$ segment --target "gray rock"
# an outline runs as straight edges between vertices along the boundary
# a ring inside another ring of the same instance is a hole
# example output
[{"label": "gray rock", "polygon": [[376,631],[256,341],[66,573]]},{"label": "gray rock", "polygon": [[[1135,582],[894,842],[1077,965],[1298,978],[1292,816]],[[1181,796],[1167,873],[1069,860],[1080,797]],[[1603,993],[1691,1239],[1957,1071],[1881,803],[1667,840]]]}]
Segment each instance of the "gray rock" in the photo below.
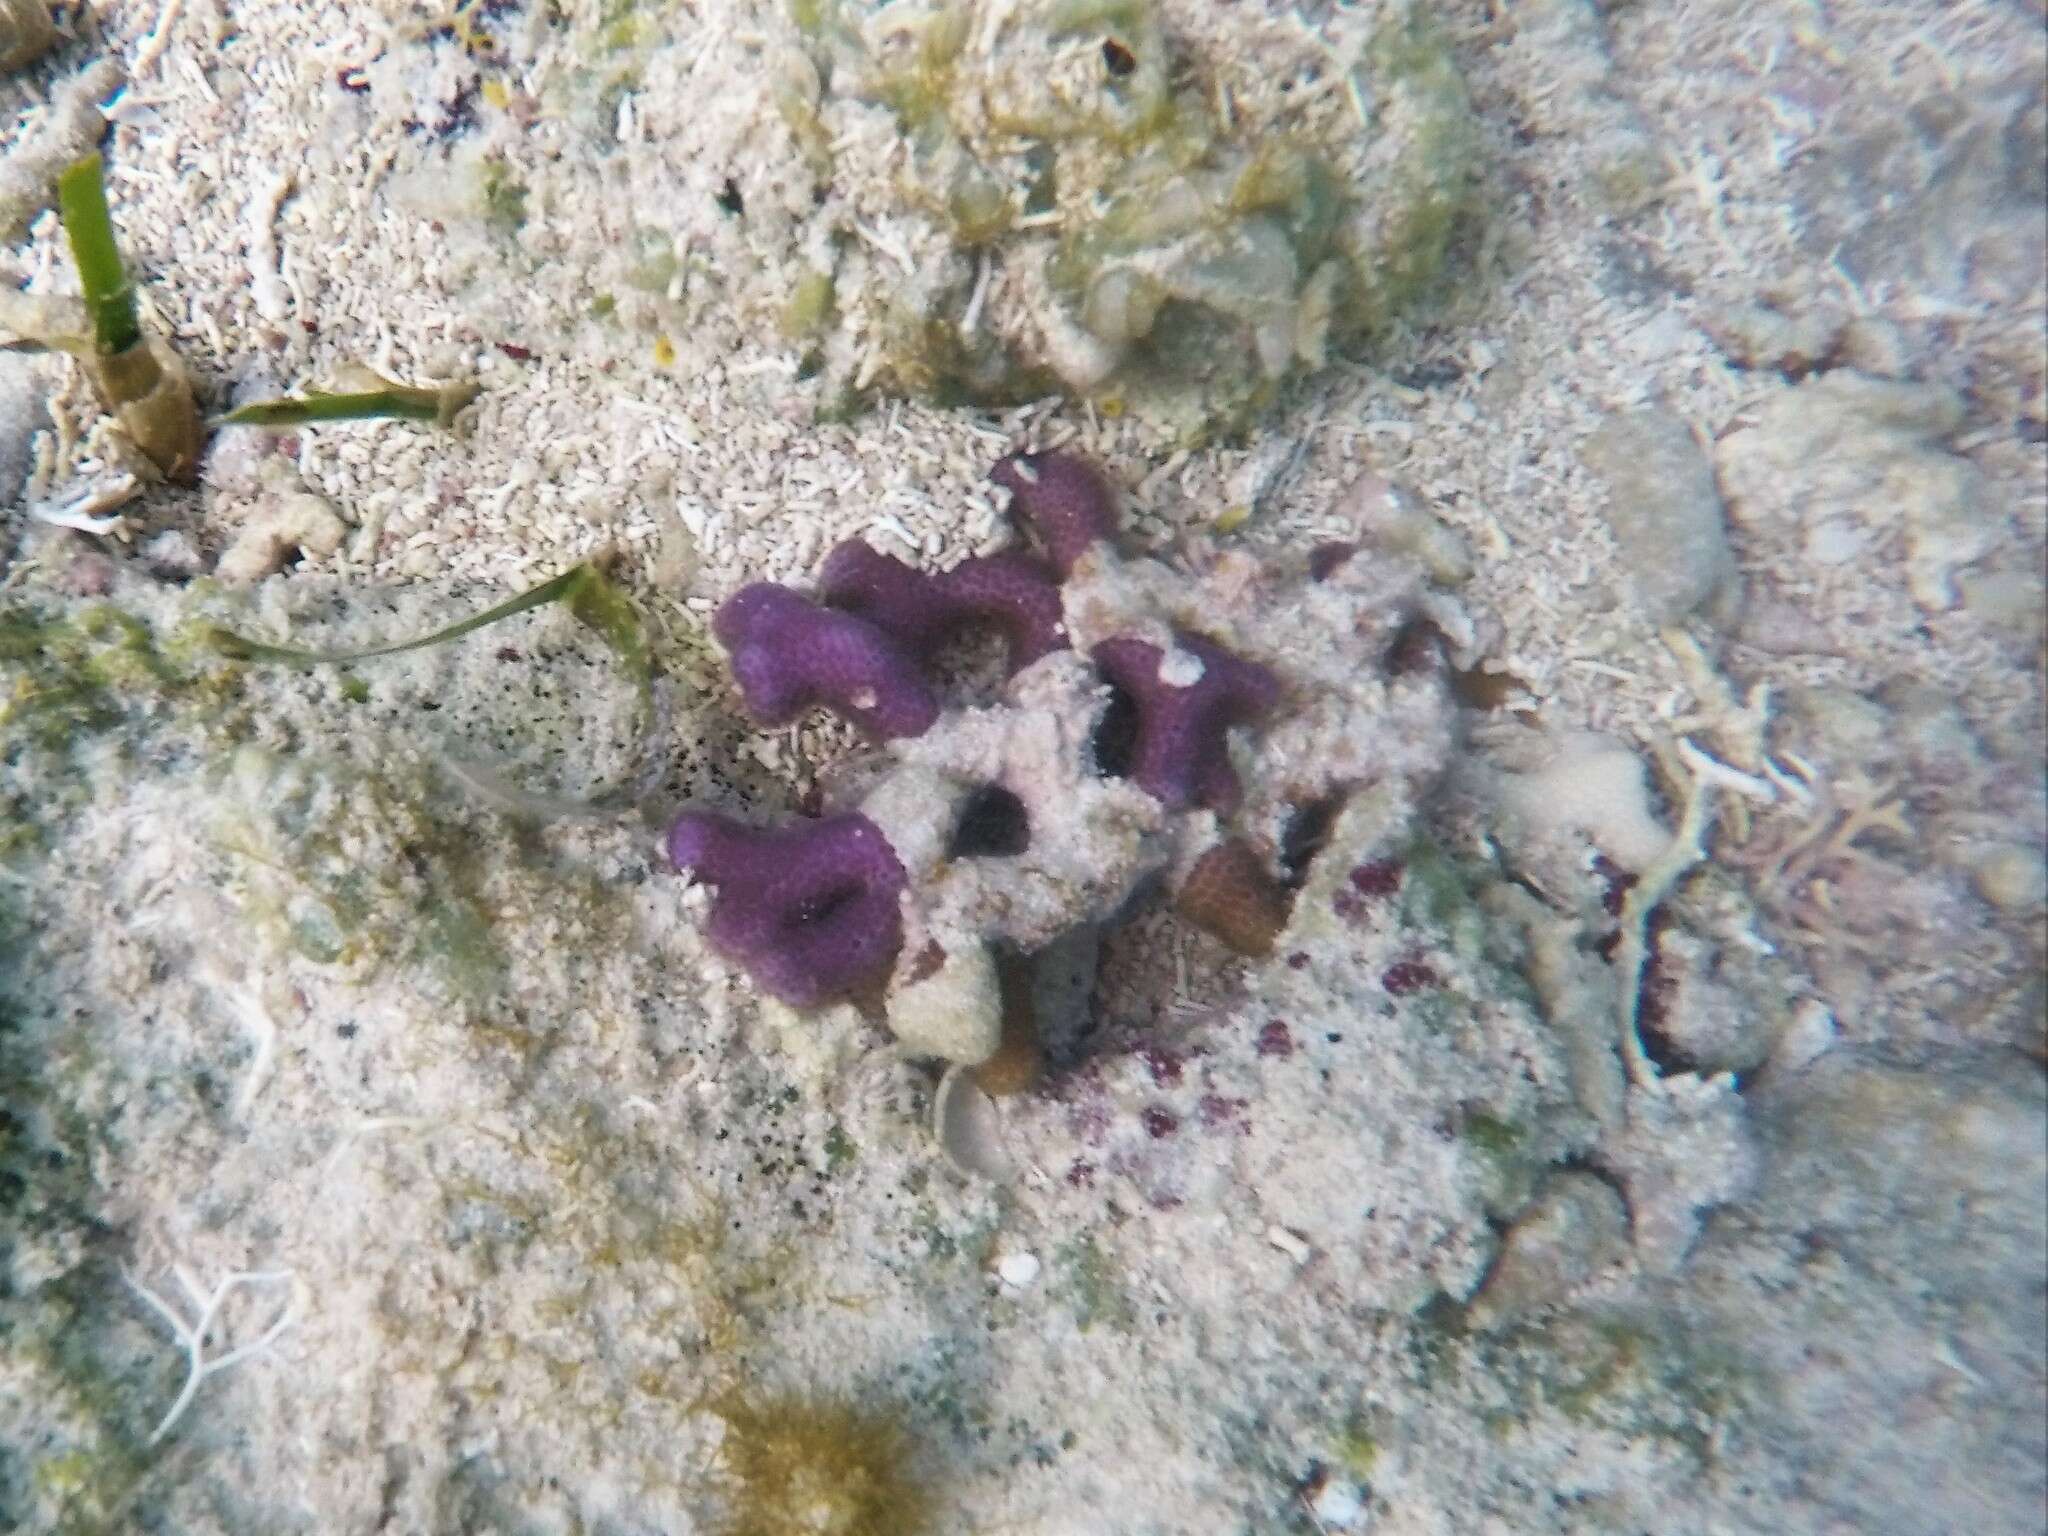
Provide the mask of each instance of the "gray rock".
[{"label": "gray rock", "polygon": [[34,357],[17,353],[0,353],[0,505],[11,505],[20,499],[31,463],[34,434],[48,424],[45,393]]},{"label": "gray rock", "polygon": [[1939,92],[1885,108],[1820,141],[1813,156],[1803,157],[1791,188],[1803,242],[1814,256],[1835,260],[1858,283],[1902,283],[1956,302],[2018,303],[2040,282],[2046,227],[2039,214],[2042,181],[2048,174],[2048,122],[2038,70],[2025,69],[2003,86],[1962,93]]},{"label": "gray rock", "polygon": [[1582,462],[1606,485],[1606,515],[1637,601],[1651,621],[1661,626],[1678,622],[1719,595],[1730,595],[1735,569],[1727,539],[1723,509],[1709,461],[1684,422],[1662,410],[1648,409],[1611,417],[1581,445]]},{"label": "gray rock", "polygon": [[1566,1171],[1554,1174],[1509,1231],[1483,1290],[1473,1303],[1468,1320],[1476,1327],[1488,1328],[1543,1307],[1561,1304],[1627,1254],[1629,1217],[1620,1195],[1612,1186],[1592,1174]]}]

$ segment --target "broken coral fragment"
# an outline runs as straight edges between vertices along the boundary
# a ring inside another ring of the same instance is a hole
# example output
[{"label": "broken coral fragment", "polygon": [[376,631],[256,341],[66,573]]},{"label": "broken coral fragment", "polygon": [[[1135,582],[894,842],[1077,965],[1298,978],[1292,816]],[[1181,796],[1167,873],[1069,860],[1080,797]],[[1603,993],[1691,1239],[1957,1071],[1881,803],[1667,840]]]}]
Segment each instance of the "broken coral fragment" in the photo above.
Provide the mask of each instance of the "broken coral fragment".
[{"label": "broken coral fragment", "polygon": [[995,1054],[1000,1043],[1001,987],[996,963],[984,944],[969,942],[947,949],[934,942],[927,945],[912,968],[912,976],[896,989],[887,1004],[888,1026],[900,1045],[913,1054],[970,1064],[982,1064]]},{"label": "broken coral fragment", "polygon": [[1435,286],[1458,229],[1476,209],[1477,125],[1452,52],[1421,0],[1335,8],[1307,29],[1266,14],[1211,21],[1202,9],[1134,1],[1014,4],[973,22],[974,9],[916,0],[878,7],[852,0],[806,0],[774,94],[796,152],[819,183],[870,188],[879,202],[854,226],[834,198],[793,234],[804,252],[836,250],[828,275],[806,254],[807,285],[829,284],[830,314],[783,279],[759,301],[775,320],[802,309],[824,405],[839,410],[883,392],[1017,404],[1059,390],[1096,395],[1190,442],[1242,428],[1298,372],[1323,366],[1333,347],[1373,338]]},{"label": "broken coral fragment", "polygon": [[1257,958],[1270,953],[1291,912],[1292,894],[1270,871],[1254,846],[1242,838],[1220,843],[1203,854],[1186,876],[1175,902],[1180,914],[1240,954]]}]

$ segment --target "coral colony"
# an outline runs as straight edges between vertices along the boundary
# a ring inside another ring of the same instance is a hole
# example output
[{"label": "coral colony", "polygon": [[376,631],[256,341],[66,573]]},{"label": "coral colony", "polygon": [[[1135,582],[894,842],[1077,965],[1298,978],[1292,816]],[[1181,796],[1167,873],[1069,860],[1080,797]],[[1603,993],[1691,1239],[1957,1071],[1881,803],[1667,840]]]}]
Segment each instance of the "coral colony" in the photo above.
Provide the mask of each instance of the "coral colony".
[{"label": "coral colony", "polygon": [[[1192,576],[1117,550],[1115,494],[1088,463],[1066,454],[1012,454],[992,472],[1037,547],[969,559],[934,575],[849,541],[827,557],[816,599],[771,582],[749,585],[726,602],[713,622],[750,715],[772,725],[822,705],[862,728],[886,759],[853,805],[776,829],[751,828],[709,811],[686,811],[669,832],[674,866],[712,889],[708,939],[769,994],[798,1009],[844,1000],[880,1001],[905,1048],[970,1064],[985,1061],[1018,1029],[1020,962],[1074,930],[1114,920],[1138,892],[1162,881],[1182,914],[1243,954],[1267,954],[1288,920],[1306,835],[1352,792],[1378,785],[1405,805],[1442,764],[1450,721],[1440,651],[1468,627],[1406,557],[1385,552],[1276,573],[1238,552],[1215,554]],[[926,668],[936,643],[977,627],[1006,641],[1008,679],[997,704],[949,705]]]}]

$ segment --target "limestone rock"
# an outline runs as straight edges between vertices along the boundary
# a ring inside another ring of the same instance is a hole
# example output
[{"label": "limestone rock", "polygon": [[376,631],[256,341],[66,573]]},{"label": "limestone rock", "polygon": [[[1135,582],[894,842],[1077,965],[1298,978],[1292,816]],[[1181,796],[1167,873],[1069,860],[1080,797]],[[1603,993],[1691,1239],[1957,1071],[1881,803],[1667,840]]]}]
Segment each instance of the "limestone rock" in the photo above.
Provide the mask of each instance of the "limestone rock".
[{"label": "limestone rock", "polygon": [[1610,417],[1581,447],[1581,458],[1607,489],[1606,514],[1637,601],[1651,621],[1661,627],[1679,622],[1728,588],[1735,574],[1720,498],[1709,461],[1685,423],[1664,410],[1648,409]]}]

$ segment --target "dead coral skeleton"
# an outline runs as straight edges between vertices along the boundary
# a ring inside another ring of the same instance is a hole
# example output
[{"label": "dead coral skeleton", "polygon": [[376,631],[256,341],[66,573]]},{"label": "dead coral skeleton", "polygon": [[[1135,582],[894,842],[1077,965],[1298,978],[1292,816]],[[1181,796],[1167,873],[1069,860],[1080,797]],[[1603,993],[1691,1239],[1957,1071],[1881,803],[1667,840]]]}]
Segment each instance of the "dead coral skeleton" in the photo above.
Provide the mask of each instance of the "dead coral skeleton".
[{"label": "dead coral skeleton", "polygon": [[1785,761],[1798,775],[1807,815],[1778,834],[1755,837],[1736,851],[1729,862],[1749,873],[1762,902],[1783,912],[1795,925],[1799,937],[1807,943],[1875,951],[1882,945],[1853,932],[1835,911],[1834,888],[1843,876],[1861,864],[1875,862],[1871,852],[1857,844],[1870,833],[1883,833],[1908,842],[1915,835],[1907,814],[1909,807],[1897,780],[1873,781],[1858,774],[1839,784],[1826,780],[1801,758],[1785,753]]},{"label": "dead coral skeleton", "polygon": [[[269,1351],[296,1319],[298,1297],[296,1275],[293,1271],[233,1272],[226,1275],[208,1292],[184,1265],[174,1262],[170,1267],[196,1314],[194,1321],[187,1322],[170,1303],[123,1269],[123,1280],[169,1325],[188,1358],[187,1377],[180,1391],[147,1440],[152,1446],[160,1442],[179,1421],[208,1377]],[[256,1338],[209,1358],[206,1347],[230,1296],[239,1288],[280,1284],[290,1288],[279,1313]]]}]

